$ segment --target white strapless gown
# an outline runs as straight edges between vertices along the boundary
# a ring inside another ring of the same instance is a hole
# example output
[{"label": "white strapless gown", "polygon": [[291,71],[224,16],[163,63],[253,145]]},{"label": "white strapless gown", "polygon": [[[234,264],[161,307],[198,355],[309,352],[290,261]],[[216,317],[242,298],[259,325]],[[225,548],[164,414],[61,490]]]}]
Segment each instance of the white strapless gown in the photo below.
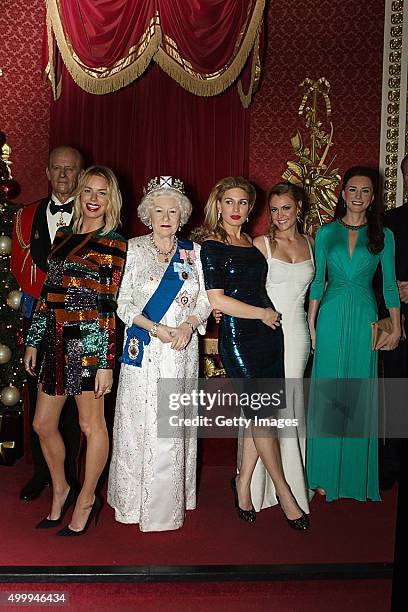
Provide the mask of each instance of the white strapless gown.
[{"label": "white strapless gown", "polygon": [[[305,443],[303,386],[301,382],[310,352],[310,337],[304,305],[306,293],[315,273],[313,253],[308,240],[310,259],[294,264],[275,259],[271,254],[269,241],[265,239],[268,257],[268,272],[266,284],[267,292],[275,308],[282,316],[281,323],[284,335],[284,355],[285,375],[287,379],[294,379],[287,387],[285,418],[297,418],[301,427],[289,437],[284,433],[280,438],[280,445],[284,474],[299,505],[305,513],[309,513],[309,503],[312,493],[307,488],[305,477]],[[263,465],[262,461],[258,459],[251,482],[252,503],[257,511],[277,504],[274,485]],[[238,451],[238,469],[241,461],[243,431],[240,431]]]}]

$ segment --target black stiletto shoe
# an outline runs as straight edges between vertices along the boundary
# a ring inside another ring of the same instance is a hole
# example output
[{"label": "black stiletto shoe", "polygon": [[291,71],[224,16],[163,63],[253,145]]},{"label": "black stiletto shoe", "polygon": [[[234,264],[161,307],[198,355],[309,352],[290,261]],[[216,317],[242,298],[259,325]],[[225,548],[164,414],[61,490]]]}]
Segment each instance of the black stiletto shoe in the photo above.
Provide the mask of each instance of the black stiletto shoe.
[{"label": "black stiletto shoe", "polygon": [[236,484],[236,477],[231,478],[231,487],[234,494],[235,506],[238,512],[239,518],[247,522],[251,523],[255,522],[256,518],[256,511],[252,506],[251,510],[245,510],[241,508],[240,509],[238,495]]},{"label": "black stiletto shoe", "polygon": [[295,519],[289,519],[284,512],[282,507],[280,503],[279,497],[276,494],[276,497],[278,504],[281,508],[290,527],[296,530],[303,530],[303,531],[308,529],[310,525],[310,521],[308,515],[303,512],[303,510],[302,509],[302,514],[299,518]]},{"label": "black stiletto shoe", "polygon": [[59,525],[62,521],[67,511],[70,507],[74,505],[78,495],[78,491],[71,487],[68,492],[67,496],[63,505],[61,509],[60,517],[57,519],[50,519],[47,517],[42,520],[36,525],[36,529],[46,529],[54,527]]},{"label": "black stiletto shoe", "polygon": [[62,529],[63,530],[58,531],[56,535],[61,536],[79,536],[85,533],[89,527],[93,519],[95,520],[95,527],[97,524],[100,512],[102,508],[103,503],[101,498],[96,495],[93,503],[91,509],[89,516],[83,529],[79,531],[75,531],[69,528],[69,525]]}]

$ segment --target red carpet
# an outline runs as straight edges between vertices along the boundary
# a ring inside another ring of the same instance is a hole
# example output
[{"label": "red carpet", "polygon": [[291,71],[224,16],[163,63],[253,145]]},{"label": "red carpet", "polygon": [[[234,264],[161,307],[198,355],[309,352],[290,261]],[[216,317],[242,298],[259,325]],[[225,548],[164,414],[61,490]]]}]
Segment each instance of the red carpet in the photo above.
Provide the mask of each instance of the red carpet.
[{"label": "red carpet", "polygon": [[[55,593],[66,592],[70,602],[64,606],[51,606],[54,610],[113,612],[118,610],[152,612],[163,610],[167,612],[223,612],[227,610],[234,612],[326,612],[388,612],[390,606],[391,588],[391,580],[353,580],[351,581],[273,582],[233,583],[145,584],[62,584],[52,585],[30,584],[16,584],[0,585],[0,595],[5,592],[37,592]],[[33,606],[25,607],[9,606],[7,610],[25,610],[29,609],[49,611],[51,607],[41,607]]]},{"label": "red carpet", "polygon": [[132,526],[116,523],[112,509],[105,505],[97,528],[91,527],[88,533],[80,538],[57,538],[54,530],[45,531],[35,530],[34,525],[49,512],[49,489],[39,499],[32,502],[23,502],[18,499],[19,490],[31,473],[31,469],[23,460],[14,467],[0,467],[1,493],[0,517],[3,565],[188,565],[211,564],[263,564],[373,562],[392,561],[395,514],[396,490],[383,493],[383,503],[363,503],[349,500],[327,503],[318,495],[311,503],[311,529],[307,532],[297,532],[290,529],[278,507],[262,511],[253,525],[240,521],[235,513],[229,482],[232,468],[205,465],[202,473],[197,510],[188,513],[184,527],[178,531],[159,533],[141,533],[136,525]]}]

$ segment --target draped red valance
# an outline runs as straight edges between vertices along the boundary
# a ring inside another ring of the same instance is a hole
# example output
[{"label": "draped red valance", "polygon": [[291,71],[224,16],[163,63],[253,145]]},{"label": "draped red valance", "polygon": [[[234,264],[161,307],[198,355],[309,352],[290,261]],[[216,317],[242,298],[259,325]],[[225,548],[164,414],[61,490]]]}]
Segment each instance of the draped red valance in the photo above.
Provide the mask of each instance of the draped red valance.
[{"label": "draped red valance", "polygon": [[[239,78],[238,89],[244,106],[248,106],[252,92],[260,75],[260,36],[265,0],[47,0],[47,42],[46,55],[47,73],[53,87],[55,97],[59,96],[60,74],[59,53],[75,82],[87,92],[97,94],[109,93],[129,84],[143,73],[152,59],[185,89],[200,96],[218,95]],[[243,93],[242,80],[244,80],[248,94]]]}]

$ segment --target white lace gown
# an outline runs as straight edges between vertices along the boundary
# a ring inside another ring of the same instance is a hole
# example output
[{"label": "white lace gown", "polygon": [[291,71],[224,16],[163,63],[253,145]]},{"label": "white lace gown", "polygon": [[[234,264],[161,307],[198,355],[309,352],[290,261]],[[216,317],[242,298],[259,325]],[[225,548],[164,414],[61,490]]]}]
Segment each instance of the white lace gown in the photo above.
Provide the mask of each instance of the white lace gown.
[{"label": "white lace gown", "polygon": [[[303,390],[301,382],[310,352],[310,338],[306,314],[304,307],[306,293],[315,273],[314,260],[311,246],[308,239],[310,259],[294,264],[282,261],[272,257],[269,241],[265,236],[267,254],[268,272],[266,284],[267,292],[276,310],[282,314],[281,323],[284,335],[284,355],[285,377],[292,380],[287,386],[285,418],[297,418],[299,422],[304,424],[304,403]],[[298,434],[289,436],[284,434],[280,437],[280,445],[284,474],[299,505],[308,514],[311,493],[307,488],[305,477],[305,429],[300,426]],[[258,459],[251,482],[252,503],[257,511],[277,504],[274,485],[265,469],[261,459]],[[238,466],[240,465],[242,449],[242,431],[240,431],[238,454]]]},{"label": "white lace gown", "polygon": [[[175,351],[155,337],[145,348],[142,367],[121,364],[114,420],[112,460],[110,466],[108,489],[108,502],[115,510],[115,520],[124,523],[138,523],[141,531],[173,530],[182,526],[186,510],[194,509],[196,504],[196,472],[197,442],[195,428],[181,428],[176,437],[157,437],[157,384],[159,379],[177,379],[178,392],[190,391],[196,384],[198,373],[198,337],[195,331],[185,350]],[[128,327],[132,325],[134,317],[140,314],[159,284],[168,264],[159,262],[147,235],[129,240],[126,264],[118,299],[118,315]],[[211,311],[205,290],[198,245],[194,244],[195,259],[192,272],[161,321],[165,325],[178,326],[190,315],[196,315],[203,323],[198,330],[201,334],[205,334],[205,322]]]}]

